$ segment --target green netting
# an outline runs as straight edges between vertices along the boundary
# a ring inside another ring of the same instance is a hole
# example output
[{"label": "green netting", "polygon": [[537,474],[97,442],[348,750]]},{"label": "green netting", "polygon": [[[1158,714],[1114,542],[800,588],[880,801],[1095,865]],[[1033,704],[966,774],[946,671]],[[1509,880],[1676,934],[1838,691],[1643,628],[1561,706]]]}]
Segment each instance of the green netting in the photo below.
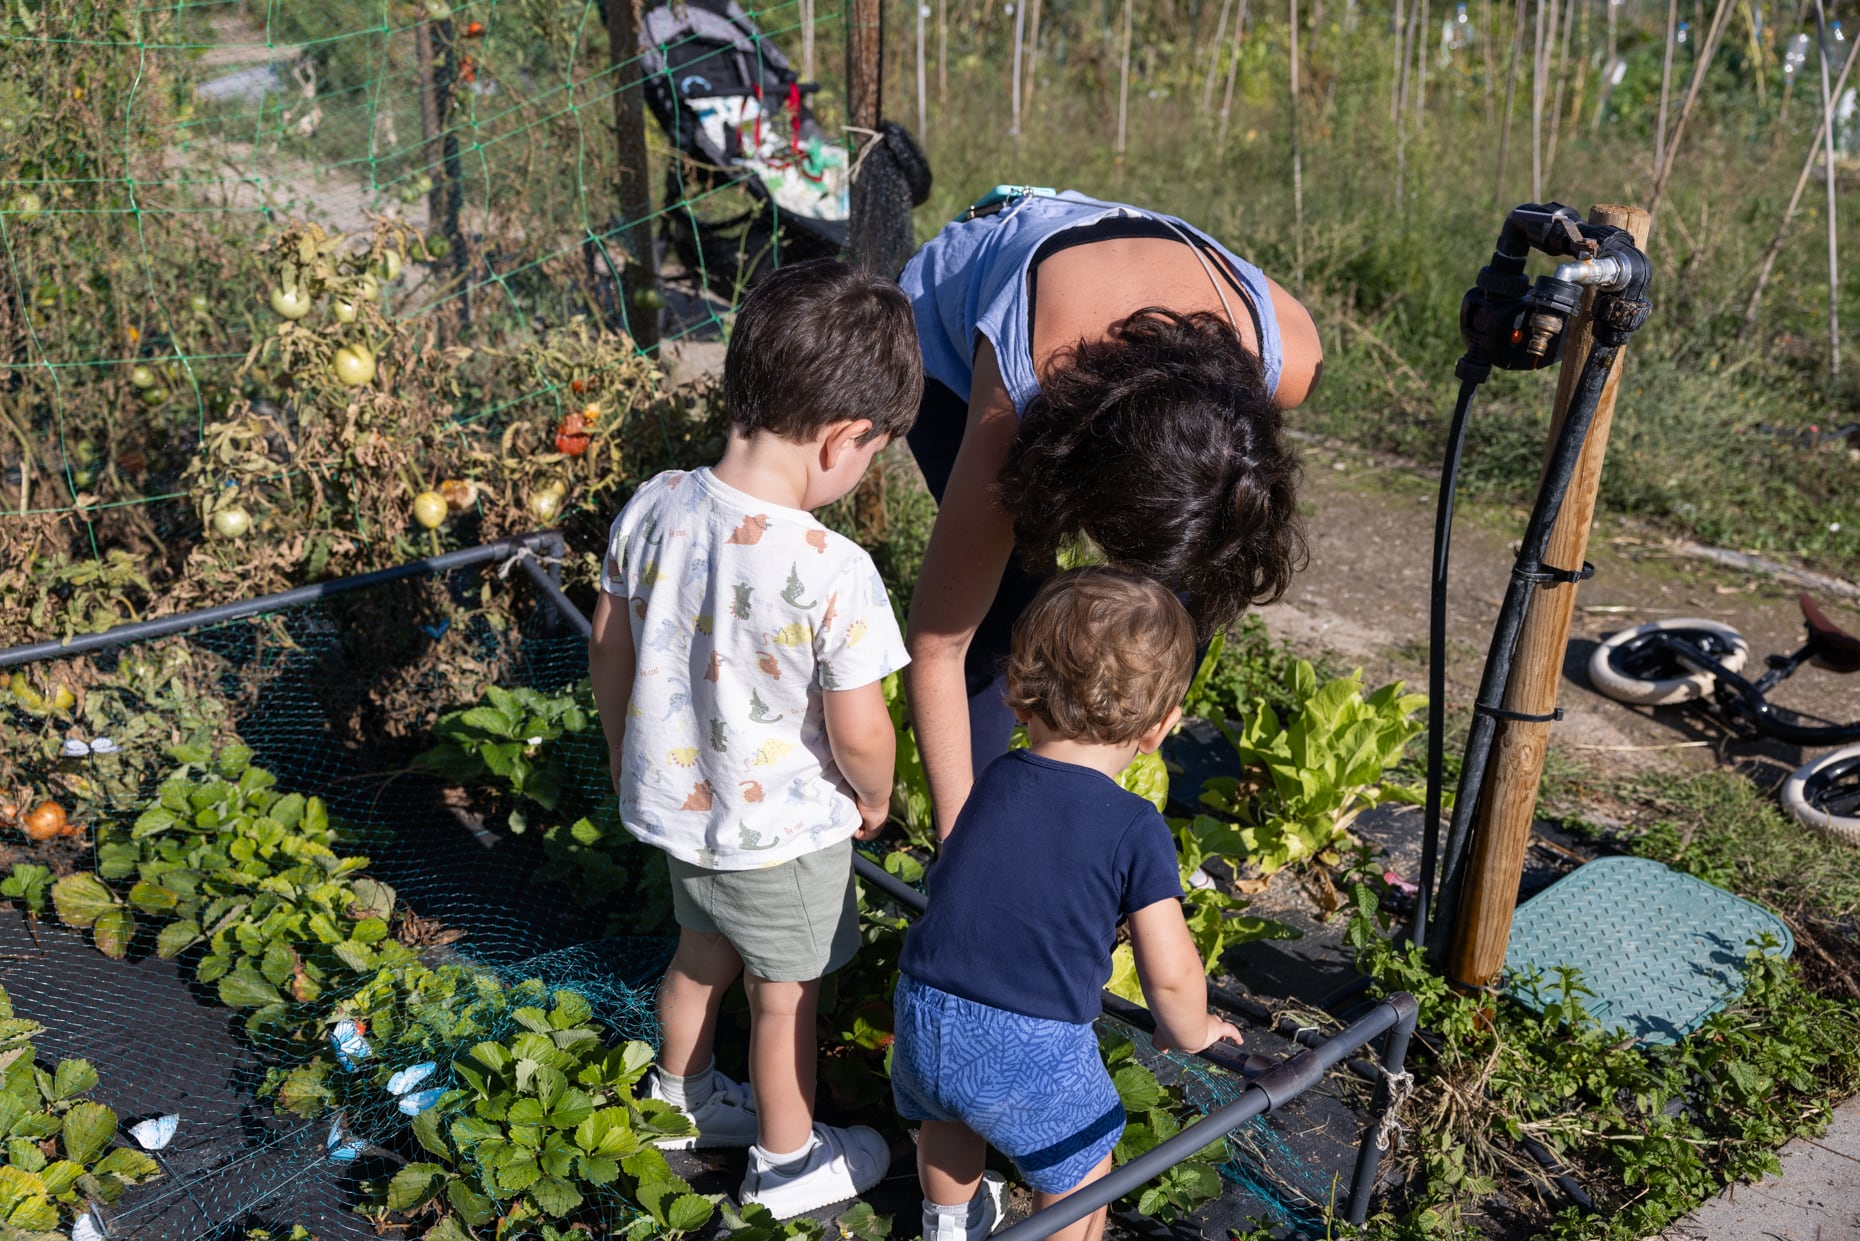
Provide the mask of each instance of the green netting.
[{"label": "green netting", "polygon": [[[445,536],[500,533],[581,512],[609,515],[614,489],[643,472],[633,432],[651,415],[663,441],[684,441],[683,408],[659,382],[658,349],[716,343],[747,283],[774,261],[837,251],[844,234],[847,153],[837,124],[839,56],[820,57],[821,94],[772,100],[735,130],[784,136],[766,150],[697,150],[675,93],[664,116],[646,106],[655,67],[722,64],[741,53],[770,66],[806,37],[839,49],[841,8],[777,2],[746,16],[741,48],[678,32],[646,49],[611,46],[604,5],[539,0],[120,3],[18,1],[0,12],[0,485],[0,643],[13,643],[399,562],[426,548],[412,500],[452,479],[448,496],[485,529],[448,528]],[[837,186],[797,199],[776,183]]]}]

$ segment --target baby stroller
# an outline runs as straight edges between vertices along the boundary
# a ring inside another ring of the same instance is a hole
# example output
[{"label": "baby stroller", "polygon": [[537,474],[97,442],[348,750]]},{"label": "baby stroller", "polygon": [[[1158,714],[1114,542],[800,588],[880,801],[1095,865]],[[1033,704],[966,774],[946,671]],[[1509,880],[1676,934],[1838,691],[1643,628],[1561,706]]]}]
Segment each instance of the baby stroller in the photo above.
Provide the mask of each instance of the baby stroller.
[{"label": "baby stroller", "polygon": [[[731,301],[780,263],[838,255],[847,246],[851,153],[822,130],[805,101],[819,86],[803,82],[785,57],[734,0],[686,0],[652,7],[643,16],[640,63],[647,103],[680,156],[667,168],[661,235],[689,271]],[[887,121],[881,128],[882,153],[903,174],[914,206],[928,198],[931,174],[921,152],[903,127]]]}]

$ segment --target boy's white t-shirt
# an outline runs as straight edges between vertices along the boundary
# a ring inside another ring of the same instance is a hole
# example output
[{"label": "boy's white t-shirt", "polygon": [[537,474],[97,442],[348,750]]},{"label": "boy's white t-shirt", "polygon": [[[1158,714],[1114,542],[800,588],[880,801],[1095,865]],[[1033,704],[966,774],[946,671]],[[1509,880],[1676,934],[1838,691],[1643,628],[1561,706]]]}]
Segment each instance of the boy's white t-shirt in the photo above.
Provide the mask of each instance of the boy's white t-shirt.
[{"label": "boy's white t-shirt", "polygon": [[599,586],[626,606],[637,656],[623,749],[620,807],[624,823],[638,838],[687,863],[718,870],[752,869],[788,861],[846,840],[860,827],[859,813],[834,764],[824,723],[822,691],[868,686],[909,662],[883,582],[866,551],[800,510],[767,503],[726,485],[705,469],[663,472],[640,488],[613,524]]}]

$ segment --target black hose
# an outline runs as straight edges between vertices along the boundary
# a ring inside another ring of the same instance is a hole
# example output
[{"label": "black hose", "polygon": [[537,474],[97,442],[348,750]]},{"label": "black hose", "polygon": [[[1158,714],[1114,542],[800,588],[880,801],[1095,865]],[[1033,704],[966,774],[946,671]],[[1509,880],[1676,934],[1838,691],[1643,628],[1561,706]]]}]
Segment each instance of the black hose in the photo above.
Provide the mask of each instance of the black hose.
[{"label": "black hose", "polygon": [[1454,502],[1467,422],[1474,394],[1491,369],[1469,354],[1461,363],[1462,383],[1449,427],[1447,451],[1440,478],[1435,526],[1430,600],[1429,647],[1428,734],[1423,848],[1416,901],[1410,936],[1415,946],[1426,947],[1439,854],[1444,774],[1446,615],[1449,556]]}]

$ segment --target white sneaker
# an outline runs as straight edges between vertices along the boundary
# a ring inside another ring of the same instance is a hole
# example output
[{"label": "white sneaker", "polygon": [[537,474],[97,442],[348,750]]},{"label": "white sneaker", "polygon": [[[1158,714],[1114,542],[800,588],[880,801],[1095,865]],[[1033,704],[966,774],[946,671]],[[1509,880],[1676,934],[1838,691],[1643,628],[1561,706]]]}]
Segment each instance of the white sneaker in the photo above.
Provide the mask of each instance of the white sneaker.
[{"label": "white sneaker", "polygon": [[923,1241],[979,1241],[1001,1228],[1005,1222],[1005,1180],[999,1173],[986,1172],[976,1198],[981,1204],[980,1219],[972,1225],[950,1220],[945,1216],[931,1212],[927,1205],[923,1215]]},{"label": "white sneaker", "polygon": [[856,1197],[881,1181],[890,1165],[890,1153],[886,1141],[877,1131],[863,1125],[844,1128],[815,1124],[813,1144],[805,1158],[786,1172],[769,1165],[759,1146],[752,1149],[740,1196],[743,1205],[763,1204],[779,1221]]},{"label": "white sneaker", "polygon": [[[661,1149],[740,1148],[755,1144],[758,1134],[758,1121],[753,1097],[748,1087],[713,1068],[710,1096],[696,1108],[682,1109],[696,1127],[695,1134],[658,1139],[654,1144]],[[659,1073],[655,1068],[648,1080],[647,1098],[666,1101]]]}]

